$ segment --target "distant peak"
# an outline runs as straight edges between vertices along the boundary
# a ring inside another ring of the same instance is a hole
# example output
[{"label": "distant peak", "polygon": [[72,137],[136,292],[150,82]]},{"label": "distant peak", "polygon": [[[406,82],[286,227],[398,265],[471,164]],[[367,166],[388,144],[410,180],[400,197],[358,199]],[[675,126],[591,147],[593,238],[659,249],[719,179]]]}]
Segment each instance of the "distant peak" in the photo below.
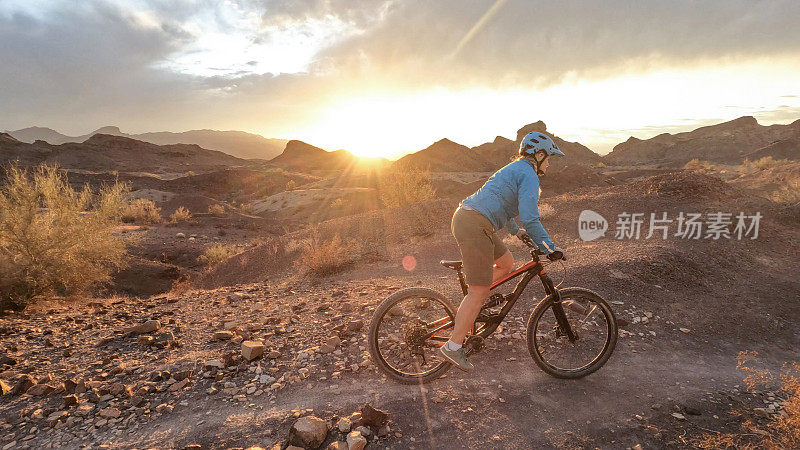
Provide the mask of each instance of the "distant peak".
[{"label": "distant peak", "polygon": [[94,131],[93,134],[122,134],[121,130],[116,126],[104,126]]},{"label": "distant peak", "polygon": [[546,124],[541,120],[534,123],[529,124],[524,126],[517,131],[517,141],[521,141],[524,136],[532,132],[539,132],[543,133],[547,131]]},{"label": "distant peak", "polygon": [[117,143],[128,142],[141,142],[134,139],[123,136],[112,135],[99,133],[93,135],[89,138],[84,141],[84,143],[91,144],[107,144],[117,142]]},{"label": "distant peak", "polygon": [[8,133],[4,132],[0,132],[0,141],[11,142],[20,142]]}]

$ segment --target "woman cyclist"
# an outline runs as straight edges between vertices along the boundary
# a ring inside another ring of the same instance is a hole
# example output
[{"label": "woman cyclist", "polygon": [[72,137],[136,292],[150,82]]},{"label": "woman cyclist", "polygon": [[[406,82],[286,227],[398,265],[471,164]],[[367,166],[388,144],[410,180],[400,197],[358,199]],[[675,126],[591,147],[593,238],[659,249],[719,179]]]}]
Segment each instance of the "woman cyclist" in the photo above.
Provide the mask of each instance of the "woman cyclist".
[{"label": "woman cyclist", "polygon": [[[530,240],[553,261],[563,257],[563,251],[555,246],[540,222],[538,203],[540,190],[539,177],[545,173],[549,165],[551,156],[565,156],[550,137],[541,132],[533,132],[526,135],[520,145],[518,158],[493,174],[477,192],[463,200],[453,215],[451,229],[461,253],[468,292],[461,303],[456,316],[454,328],[447,343],[440,348],[442,355],[459,368],[470,372],[474,367],[467,359],[462,345],[481,308],[490,295],[490,285],[511,271],[514,263],[513,257],[496,233],[502,228],[524,240]],[[515,220],[518,215],[525,230],[520,229]]]}]

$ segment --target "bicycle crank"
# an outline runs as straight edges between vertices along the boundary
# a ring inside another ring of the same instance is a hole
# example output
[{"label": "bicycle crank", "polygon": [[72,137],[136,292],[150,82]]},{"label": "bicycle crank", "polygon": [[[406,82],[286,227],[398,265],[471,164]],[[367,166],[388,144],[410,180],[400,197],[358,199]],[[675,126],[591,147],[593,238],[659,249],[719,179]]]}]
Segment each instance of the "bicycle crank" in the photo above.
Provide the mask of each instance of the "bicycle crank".
[{"label": "bicycle crank", "polygon": [[483,337],[472,335],[468,336],[464,344],[465,352],[468,355],[477,354],[485,348],[485,342]]}]

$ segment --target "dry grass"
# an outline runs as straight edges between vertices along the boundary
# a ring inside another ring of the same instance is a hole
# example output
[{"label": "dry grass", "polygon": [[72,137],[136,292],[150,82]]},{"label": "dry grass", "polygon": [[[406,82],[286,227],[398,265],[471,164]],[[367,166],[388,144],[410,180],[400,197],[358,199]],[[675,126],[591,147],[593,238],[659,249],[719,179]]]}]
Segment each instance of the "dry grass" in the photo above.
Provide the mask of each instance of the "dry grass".
[{"label": "dry grass", "polygon": [[297,266],[309,274],[320,276],[326,276],[339,272],[354,261],[354,252],[357,252],[357,246],[355,240],[345,243],[338,234],[333,236],[331,240],[323,240],[318,232],[315,231],[310,238],[305,241],[299,258],[296,262]]},{"label": "dry grass", "polygon": [[295,190],[297,186],[295,181],[293,180],[289,180],[286,185],[286,189],[287,191],[291,191]]},{"label": "dry grass", "polygon": [[53,292],[61,294],[78,294],[99,283],[109,280],[113,271],[124,266],[125,244],[113,232],[126,205],[122,199],[129,187],[116,183],[93,194],[87,186],[76,192],[69,184],[65,175],[55,167],[43,165],[28,171],[13,166],[8,169],[6,181],[0,188],[0,303],[3,308],[21,309],[37,296]]},{"label": "dry grass", "polygon": [[745,159],[742,165],[738,166],[738,172],[742,174],[749,174],[789,163],[787,159],[776,160],[771,156],[767,156],[751,162],[749,159]]},{"label": "dry grass", "polygon": [[685,164],[683,168],[690,170],[704,170],[702,171],[711,170],[716,170],[717,166],[705,160],[701,160],[696,157]]},{"label": "dry grass", "polygon": [[187,209],[182,206],[175,211],[170,216],[170,222],[175,223],[182,221],[186,221],[191,220],[192,216],[191,212]]},{"label": "dry grass", "polygon": [[386,171],[380,176],[378,187],[381,200],[384,206],[388,208],[401,206],[430,200],[435,197],[435,191],[431,183],[430,175],[428,172],[405,169],[396,169]]},{"label": "dry grass", "polygon": [[203,254],[199,258],[200,262],[208,267],[216,265],[234,256],[240,252],[236,245],[225,245],[216,243],[206,248]]},{"label": "dry grass", "polygon": [[214,216],[219,217],[224,216],[225,214],[225,210],[223,206],[219,204],[213,204],[208,206],[208,213]]},{"label": "dry grass", "polygon": [[[697,446],[706,449],[730,448],[741,449],[768,449],[772,450],[800,448],[800,363],[794,362],[780,374],[781,390],[787,398],[784,404],[784,412],[779,415],[772,415],[766,423],[760,425],[747,418],[741,425],[741,433],[728,433],[704,434]],[[758,353],[753,351],[741,352],[738,359],[739,368],[747,374],[744,380],[750,390],[774,381],[775,376],[767,370],[754,367],[758,362]]]},{"label": "dry grass", "polygon": [[154,202],[148,199],[136,199],[131,202],[124,210],[122,214],[122,221],[126,223],[134,223],[134,222],[144,225],[162,222],[162,218],[160,214],[160,208],[157,207]]},{"label": "dry grass", "polygon": [[800,175],[796,174],[793,174],[785,180],[783,185],[778,189],[769,194],[770,199],[776,202],[795,203],[800,201]]}]

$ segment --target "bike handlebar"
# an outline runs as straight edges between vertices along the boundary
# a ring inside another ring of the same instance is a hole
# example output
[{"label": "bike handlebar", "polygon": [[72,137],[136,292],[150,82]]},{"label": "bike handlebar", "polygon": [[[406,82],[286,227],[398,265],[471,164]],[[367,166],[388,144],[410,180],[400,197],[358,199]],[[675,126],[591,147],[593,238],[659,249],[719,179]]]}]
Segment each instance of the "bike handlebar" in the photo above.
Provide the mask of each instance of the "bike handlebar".
[{"label": "bike handlebar", "polygon": [[550,261],[554,261],[561,260],[565,261],[567,260],[563,252],[559,250],[547,254],[539,249],[533,242],[527,234],[522,235],[517,237],[530,248],[532,248],[534,254],[539,255],[543,255],[547,257]]}]

